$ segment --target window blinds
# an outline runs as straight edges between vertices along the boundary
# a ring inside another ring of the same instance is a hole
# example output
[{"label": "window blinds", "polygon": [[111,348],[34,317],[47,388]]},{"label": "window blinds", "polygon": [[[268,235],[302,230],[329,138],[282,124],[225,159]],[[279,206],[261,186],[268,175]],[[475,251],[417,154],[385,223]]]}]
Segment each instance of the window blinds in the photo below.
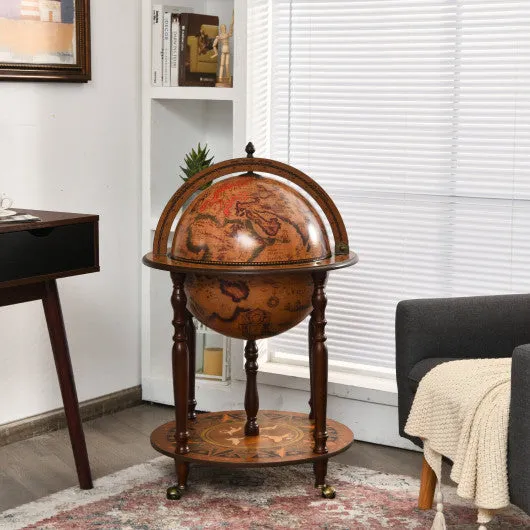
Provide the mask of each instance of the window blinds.
[{"label": "window blinds", "polygon": [[[249,70],[250,113],[249,128],[259,154],[284,161],[309,174],[327,190],[338,206],[349,230],[350,244],[361,258],[355,267],[331,274],[328,286],[328,348],[331,361],[369,365],[389,369],[394,367],[394,319],[396,302],[405,298],[522,292],[530,289],[530,1],[375,0],[323,1],[251,0],[249,14],[254,30],[249,32],[249,52],[258,54]],[[307,359],[307,326],[302,325],[269,341],[268,349],[281,359],[283,354]],[[259,25],[260,13],[266,15],[267,24]]]}]

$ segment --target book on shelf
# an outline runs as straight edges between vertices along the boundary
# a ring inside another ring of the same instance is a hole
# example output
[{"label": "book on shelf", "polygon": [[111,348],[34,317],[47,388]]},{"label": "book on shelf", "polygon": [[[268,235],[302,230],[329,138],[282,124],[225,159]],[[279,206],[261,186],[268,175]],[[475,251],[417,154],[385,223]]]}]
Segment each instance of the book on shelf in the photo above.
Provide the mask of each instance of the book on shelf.
[{"label": "book on shelf", "polygon": [[152,67],[151,82],[152,86],[159,87],[178,86],[178,65],[173,63],[174,73],[172,82],[171,78],[172,58],[175,54],[177,62],[179,57],[179,47],[178,47],[180,27],[179,20],[180,13],[185,12],[193,12],[193,8],[185,7],[156,4],[152,6]]},{"label": "book on shelf", "polygon": [[152,76],[151,78],[152,86],[158,87],[162,86],[162,17],[163,19],[162,5],[157,4],[152,6],[152,56],[151,60],[152,64]]},{"label": "book on shelf", "polygon": [[214,56],[213,44],[218,34],[219,20],[217,16],[186,12],[180,14],[180,32],[179,72],[179,86],[215,86],[217,71],[218,58]]},{"label": "book on shelf", "polygon": [[162,44],[162,86],[170,86],[170,70],[171,36],[171,19],[172,13],[168,9],[164,8],[163,17]]},{"label": "book on shelf", "polygon": [[170,86],[178,86],[178,75],[179,53],[180,18],[178,14],[172,14],[171,19],[171,36],[170,59]]}]

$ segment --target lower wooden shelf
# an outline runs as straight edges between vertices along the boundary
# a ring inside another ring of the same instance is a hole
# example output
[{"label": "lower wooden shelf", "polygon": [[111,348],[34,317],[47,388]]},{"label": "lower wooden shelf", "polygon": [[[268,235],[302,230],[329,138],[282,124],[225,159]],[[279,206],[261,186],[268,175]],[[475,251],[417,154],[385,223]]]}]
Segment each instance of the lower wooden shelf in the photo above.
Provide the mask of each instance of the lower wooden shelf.
[{"label": "lower wooden shelf", "polygon": [[308,419],[308,414],[268,410],[260,411],[257,416],[260,432],[259,436],[245,437],[243,431],[247,413],[241,410],[201,414],[197,415],[197,420],[188,422],[190,452],[185,455],[175,455],[175,422],[170,422],[160,426],[152,432],[151,443],[154,449],[177,460],[203,464],[238,466],[273,466],[316,461],[329,458],[346,450],[353,442],[354,437],[352,431],[344,425],[333,420],[327,420],[328,439],[327,443],[328,453],[321,455],[313,453],[313,439],[314,421]]}]

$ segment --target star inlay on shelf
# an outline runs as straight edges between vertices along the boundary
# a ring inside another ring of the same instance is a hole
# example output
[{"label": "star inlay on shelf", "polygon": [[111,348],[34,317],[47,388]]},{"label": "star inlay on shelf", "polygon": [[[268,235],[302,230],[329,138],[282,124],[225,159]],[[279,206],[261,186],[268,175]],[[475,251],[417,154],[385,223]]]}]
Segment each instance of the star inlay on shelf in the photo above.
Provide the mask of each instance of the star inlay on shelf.
[{"label": "star inlay on shelf", "polygon": [[[300,461],[314,459],[313,446],[314,423],[304,414],[293,412],[262,411],[257,415],[261,433],[257,436],[244,436],[244,427],[246,420],[245,410],[228,412],[199,414],[196,421],[189,423],[189,453],[178,458],[233,463],[242,465],[295,460]],[[353,435],[348,428],[329,419],[327,426],[328,438],[327,442],[328,450],[327,457],[339,452],[351,443]],[[152,443],[155,448],[170,456],[174,456],[175,448],[175,423],[171,422],[158,428],[152,435]]]}]

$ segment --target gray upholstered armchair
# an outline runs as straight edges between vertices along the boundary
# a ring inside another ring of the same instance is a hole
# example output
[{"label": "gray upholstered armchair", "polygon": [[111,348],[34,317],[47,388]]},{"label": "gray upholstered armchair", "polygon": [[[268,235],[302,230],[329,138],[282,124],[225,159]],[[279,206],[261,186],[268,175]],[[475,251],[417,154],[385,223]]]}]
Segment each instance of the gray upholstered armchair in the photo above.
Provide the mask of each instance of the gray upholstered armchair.
[{"label": "gray upholstered armchair", "polygon": [[[508,463],[510,501],[530,515],[530,295],[510,295],[437,299],[406,300],[398,304],[396,314],[396,360],[400,435],[421,446],[421,440],[406,435],[404,428],[419,381],[431,369],[440,363],[456,359],[512,357],[511,397],[508,440]],[[424,461],[419,507],[424,509],[432,507],[435,479],[431,469],[426,470]]]}]

